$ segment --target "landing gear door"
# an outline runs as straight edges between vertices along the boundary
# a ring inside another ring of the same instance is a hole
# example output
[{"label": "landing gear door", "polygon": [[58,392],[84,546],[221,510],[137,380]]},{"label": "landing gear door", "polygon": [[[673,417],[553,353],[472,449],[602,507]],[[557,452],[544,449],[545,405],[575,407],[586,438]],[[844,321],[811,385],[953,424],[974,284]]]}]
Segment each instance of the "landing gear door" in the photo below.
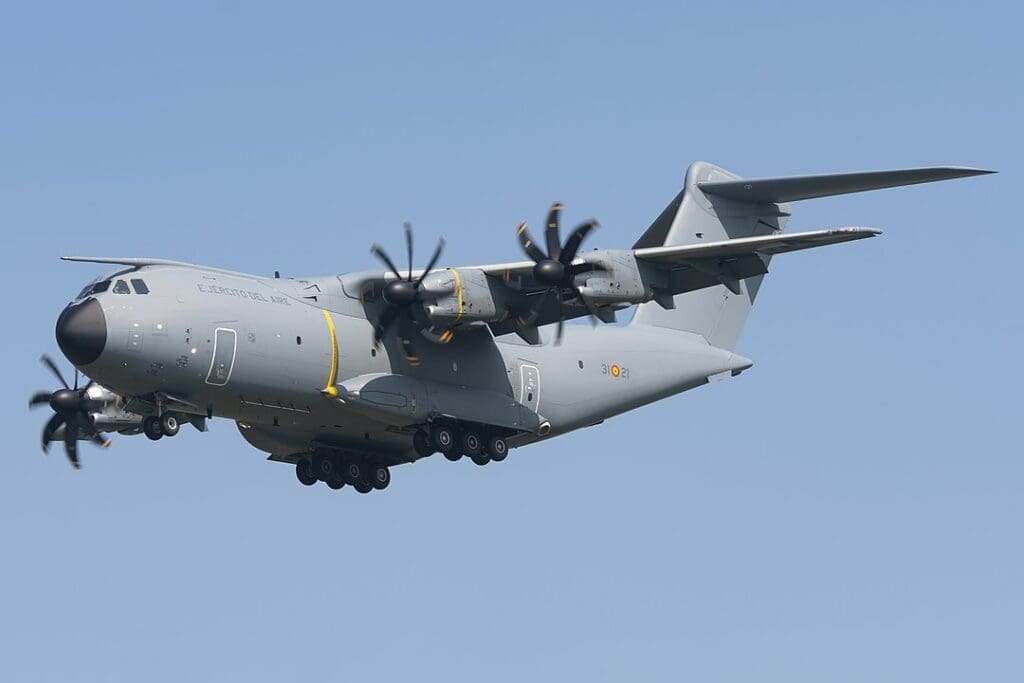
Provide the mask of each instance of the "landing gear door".
[{"label": "landing gear door", "polygon": [[539,413],[539,405],[541,388],[539,367],[527,361],[519,360],[518,365],[518,377],[514,378],[518,401],[535,413]]}]

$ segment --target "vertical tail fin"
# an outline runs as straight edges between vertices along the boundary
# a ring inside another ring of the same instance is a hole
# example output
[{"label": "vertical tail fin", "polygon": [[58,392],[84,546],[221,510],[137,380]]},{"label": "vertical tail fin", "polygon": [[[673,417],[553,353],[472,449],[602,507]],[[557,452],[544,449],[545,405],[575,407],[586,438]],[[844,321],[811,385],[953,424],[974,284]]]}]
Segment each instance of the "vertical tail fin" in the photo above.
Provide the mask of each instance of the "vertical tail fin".
[{"label": "vertical tail fin", "polygon": [[[988,170],[960,167],[938,167],[768,178],[744,179],[706,162],[696,162],[688,168],[683,189],[640,238],[634,247],[678,246],[770,234],[784,229],[790,213],[787,202],[993,173]],[[711,345],[728,350],[734,349],[765,275],[758,275],[730,284],[732,289],[719,285],[677,295],[670,300],[656,300],[639,306],[631,324],[643,324],[685,331],[700,335]],[[766,271],[770,256],[762,255]]]},{"label": "vertical tail fin", "polygon": [[[782,230],[789,215],[789,206],[768,201],[738,201],[702,192],[698,184],[739,180],[737,176],[707,162],[695,162],[688,169],[683,189],[635,244],[633,248],[685,245],[770,234]],[[738,294],[721,285],[677,295],[671,300],[675,308],[667,309],[656,301],[639,305],[631,324],[642,324],[688,331],[704,337],[712,346],[730,350],[734,348],[751,309],[764,276],[759,275],[740,281]],[[765,266],[770,257],[765,256]]]}]

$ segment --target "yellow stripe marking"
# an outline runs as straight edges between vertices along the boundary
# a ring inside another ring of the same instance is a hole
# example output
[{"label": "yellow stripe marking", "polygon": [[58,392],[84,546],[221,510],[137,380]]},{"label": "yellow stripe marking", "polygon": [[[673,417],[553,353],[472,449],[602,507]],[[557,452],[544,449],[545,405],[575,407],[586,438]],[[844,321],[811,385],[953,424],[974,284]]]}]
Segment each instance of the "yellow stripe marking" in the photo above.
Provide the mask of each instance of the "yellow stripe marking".
[{"label": "yellow stripe marking", "polygon": [[337,376],[339,360],[339,352],[336,329],[332,318],[328,310],[322,309],[322,312],[326,321],[330,337],[332,354],[330,370],[324,391],[325,394],[332,398],[338,397],[338,391],[335,385],[337,380]]},{"label": "yellow stripe marking", "polygon": [[456,293],[458,301],[458,305],[457,316],[453,324],[458,324],[464,313],[464,307],[463,286],[460,274],[455,268],[450,269],[454,276],[456,285]]}]

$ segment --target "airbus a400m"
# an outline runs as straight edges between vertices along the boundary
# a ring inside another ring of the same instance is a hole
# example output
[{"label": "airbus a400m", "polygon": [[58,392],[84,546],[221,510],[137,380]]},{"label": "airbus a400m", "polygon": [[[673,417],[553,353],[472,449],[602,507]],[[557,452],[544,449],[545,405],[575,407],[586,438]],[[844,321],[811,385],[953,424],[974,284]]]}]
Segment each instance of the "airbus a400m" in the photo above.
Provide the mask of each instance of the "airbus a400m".
[{"label": "airbus a400m", "polygon": [[[976,175],[989,171],[952,167],[753,179],[744,179],[701,161],[688,168],[683,188],[629,249],[580,250],[597,223],[582,222],[562,241],[559,203],[552,206],[539,244],[523,223],[516,234],[528,260],[479,266],[438,268],[443,240],[422,269],[414,269],[413,238],[408,226],[402,268],[377,244],[371,249],[385,269],[339,275],[286,279],[150,258],[63,257],[67,260],[117,265],[119,269],[88,284],[61,313],[55,326],[58,346],[76,369],[69,384],[49,357],[43,359],[63,385],[57,391],[36,393],[29,405],[49,404],[54,413],[42,431],[43,449],[60,440],[73,466],[80,466],[78,441],[109,445],[108,433],[143,434],[154,440],[174,436],[185,423],[204,432],[211,417],[234,420],[244,438],[274,461],[292,464],[302,485],[322,481],[335,490],[348,485],[363,493],[389,486],[391,467],[439,453],[452,462],[466,456],[479,465],[505,460],[510,450],[586,427],[645,404],[744,372],[753,363],[733,350],[774,255],[876,236],[880,231],[858,227],[785,233],[791,201]],[[611,325],[619,311],[636,307],[628,325]],[[588,316],[595,325],[564,325],[565,321]]]}]

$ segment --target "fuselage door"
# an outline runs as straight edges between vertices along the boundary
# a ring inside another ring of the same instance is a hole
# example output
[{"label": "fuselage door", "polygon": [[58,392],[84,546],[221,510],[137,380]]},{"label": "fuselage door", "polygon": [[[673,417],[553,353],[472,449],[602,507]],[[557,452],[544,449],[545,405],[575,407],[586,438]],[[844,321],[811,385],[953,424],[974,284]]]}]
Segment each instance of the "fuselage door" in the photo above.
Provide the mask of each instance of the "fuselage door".
[{"label": "fuselage door", "polygon": [[534,365],[521,361],[520,364],[520,375],[519,402],[536,413],[539,412],[540,389],[540,376],[538,367]]},{"label": "fuselage door", "polygon": [[237,336],[234,329],[217,327],[215,332],[213,360],[205,383],[218,386],[226,385],[230,378],[234,363],[237,345]]}]

